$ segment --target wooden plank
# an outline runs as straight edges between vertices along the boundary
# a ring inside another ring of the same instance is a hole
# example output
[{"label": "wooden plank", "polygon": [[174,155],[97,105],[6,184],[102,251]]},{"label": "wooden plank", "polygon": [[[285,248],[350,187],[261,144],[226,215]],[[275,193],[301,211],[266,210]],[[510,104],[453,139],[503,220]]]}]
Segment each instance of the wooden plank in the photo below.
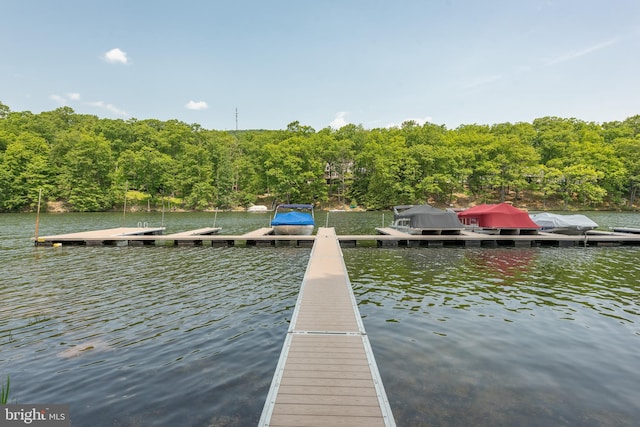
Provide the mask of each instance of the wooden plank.
[{"label": "wooden plank", "polygon": [[335,387],[358,388],[363,388],[374,389],[374,385],[370,376],[363,376],[363,378],[346,378],[346,376],[342,376],[341,378],[327,378],[323,375],[317,374],[318,378],[313,377],[311,374],[307,375],[303,375],[301,372],[289,371],[284,373],[282,379],[286,381],[288,386],[296,386],[303,385],[321,387]]},{"label": "wooden plank", "polygon": [[[331,405],[335,406],[340,405],[344,405],[345,401],[345,397],[340,395],[328,394],[293,394],[281,393],[279,397],[279,402],[283,404],[325,405]],[[364,396],[350,395],[348,401],[351,405],[366,406],[378,407],[377,397],[375,395],[369,396]]]},{"label": "wooden plank", "polygon": [[[367,406],[346,404],[338,405],[330,405],[308,404],[296,403],[292,404],[282,403],[274,410],[274,414],[294,414],[303,415],[326,416],[355,417],[371,417],[369,418],[379,417],[382,415],[376,401],[376,405]],[[346,403],[351,403],[343,396],[342,396]]]},{"label": "wooden plank", "polygon": [[369,368],[366,363],[366,357],[363,363],[347,364],[341,363],[327,364],[319,362],[317,363],[312,363],[302,362],[298,363],[295,359],[287,361],[287,365],[285,370],[298,370],[306,372],[327,372],[327,374],[333,377],[337,377],[345,372],[369,372]]},{"label": "wooden plank", "polygon": [[302,346],[306,344],[315,345],[326,345],[324,344],[338,345],[345,348],[362,348],[362,342],[355,337],[348,339],[344,339],[344,336],[340,335],[330,335],[322,334],[324,335],[303,334],[299,334],[295,336],[295,338],[297,345]]},{"label": "wooden plank", "polygon": [[[319,384],[323,381],[314,381],[317,380],[327,380],[325,379],[334,380],[340,379],[351,380],[367,380],[373,388],[375,385],[369,372],[359,372],[351,371],[332,374],[331,372],[323,371],[297,370],[289,369],[284,371],[283,370],[282,383],[285,384],[298,385],[304,384],[303,379],[308,379],[310,385],[315,383]],[[358,385],[363,387],[363,384]]]},{"label": "wooden plank", "polygon": [[320,416],[280,414],[275,414],[270,425],[274,427],[285,426],[328,427],[326,426],[339,427],[381,427],[385,425],[381,418],[369,417],[346,417],[324,416]]},{"label": "wooden plank", "polygon": [[336,359],[346,359],[359,358],[362,354],[362,348],[342,348],[330,346],[307,346],[297,345],[297,346],[289,350],[289,357],[303,358],[307,358],[330,357]]},{"label": "wooden plank", "polygon": [[325,395],[346,396],[377,397],[373,383],[371,387],[348,387],[326,386],[304,385],[281,385],[281,389],[279,392],[277,403],[281,403],[279,399],[281,395]]}]

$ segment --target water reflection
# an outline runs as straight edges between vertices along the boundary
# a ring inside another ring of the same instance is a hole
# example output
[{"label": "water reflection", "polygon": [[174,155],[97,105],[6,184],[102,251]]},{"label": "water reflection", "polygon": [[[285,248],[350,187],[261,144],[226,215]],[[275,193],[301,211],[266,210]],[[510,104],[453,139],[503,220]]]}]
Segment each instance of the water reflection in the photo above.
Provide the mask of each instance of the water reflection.
[{"label": "water reflection", "polygon": [[465,251],[466,261],[471,264],[477,269],[479,273],[483,273],[497,283],[508,285],[517,283],[518,278],[530,271],[530,268],[537,258],[538,250],[530,248],[525,249],[513,248],[496,248],[491,250],[477,250]]},{"label": "water reflection", "polygon": [[403,425],[594,425],[633,425],[640,416],[640,392],[635,384],[640,380],[636,367],[640,351],[639,317],[638,250],[633,248],[581,249],[457,249],[442,248],[399,250],[345,250],[347,265],[394,413]]}]

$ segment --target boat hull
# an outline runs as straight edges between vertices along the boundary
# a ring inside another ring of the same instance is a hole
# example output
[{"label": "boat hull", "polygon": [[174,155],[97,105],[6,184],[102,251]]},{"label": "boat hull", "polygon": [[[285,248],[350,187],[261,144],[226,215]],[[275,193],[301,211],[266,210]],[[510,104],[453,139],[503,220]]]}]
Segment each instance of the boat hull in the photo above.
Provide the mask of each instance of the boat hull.
[{"label": "boat hull", "polygon": [[266,206],[262,205],[252,205],[254,206],[250,206],[247,210],[247,212],[254,213],[265,213],[269,212],[268,208]]},{"label": "boat hull", "polygon": [[314,229],[314,225],[273,225],[273,231],[275,235],[311,235]]},{"label": "boat hull", "polygon": [[565,215],[543,212],[544,213],[532,214],[530,215],[532,220],[538,224],[543,232],[571,235],[580,235],[585,233],[598,227],[598,224],[582,214],[569,215]]},{"label": "boat hull", "polygon": [[546,228],[542,227],[541,231],[549,233],[563,234],[568,235],[582,235],[586,233],[591,230],[595,229],[597,227],[564,227]]},{"label": "boat hull", "polygon": [[462,228],[414,228],[406,226],[393,224],[389,227],[400,232],[406,233],[412,235],[456,235],[461,234]]}]

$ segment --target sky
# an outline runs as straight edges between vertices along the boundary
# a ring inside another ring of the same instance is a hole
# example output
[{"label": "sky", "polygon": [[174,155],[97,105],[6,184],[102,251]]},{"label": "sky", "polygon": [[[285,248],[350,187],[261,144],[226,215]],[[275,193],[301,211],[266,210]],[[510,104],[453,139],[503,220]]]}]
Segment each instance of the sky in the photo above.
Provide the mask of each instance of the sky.
[{"label": "sky", "polygon": [[386,0],[178,0],[0,0],[0,101],[14,111],[43,112],[66,106],[81,114],[91,114],[103,118],[177,120],[211,129],[284,129],[294,120],[318,130],[352,123],[368,129],[396,126],[407,120],[435,123],[453,129],[461,125],[530,122],[539,117],[554,116],[603,123],[640,114],[640,0]]}]

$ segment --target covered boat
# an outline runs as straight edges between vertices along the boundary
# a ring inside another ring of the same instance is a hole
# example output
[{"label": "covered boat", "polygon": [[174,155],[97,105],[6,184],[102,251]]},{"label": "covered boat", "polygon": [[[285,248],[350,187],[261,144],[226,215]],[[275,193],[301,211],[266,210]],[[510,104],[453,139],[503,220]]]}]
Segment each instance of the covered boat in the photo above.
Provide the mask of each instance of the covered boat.
[{"label": "covered boat", "polygon": [[545,213],[531,214],[530,217],[539,227],[540,225],[542,231],[556,233],[573,235],[584,234],[588,231],[597,228],[599,225],[584,215],[579,214],[567,215],[563,215],[544,212]]},{"label": "covered boat", "polygon": [[422,205],[400,205],[394,207],[394,219],[391,228],[411,234],[459,234],[464,229],[464,225],[460,221],[455,212],[442,210],[426,204]]},{"label": "covered boat", "polygon": [[507,203],[501,203],[499,204],[484,204],[473,207],[458,213],[459,219],[467,226],[479,229],[484,232],[499,234],[535,234],[540,228],[529,216],[527,212],[514,207]]},{"label": "covered boat", "polygon": [[313,210],[313,205],[307,204],[282,204],[277,206],[271,225],[276,235],[311,235],[315,225]]}]

